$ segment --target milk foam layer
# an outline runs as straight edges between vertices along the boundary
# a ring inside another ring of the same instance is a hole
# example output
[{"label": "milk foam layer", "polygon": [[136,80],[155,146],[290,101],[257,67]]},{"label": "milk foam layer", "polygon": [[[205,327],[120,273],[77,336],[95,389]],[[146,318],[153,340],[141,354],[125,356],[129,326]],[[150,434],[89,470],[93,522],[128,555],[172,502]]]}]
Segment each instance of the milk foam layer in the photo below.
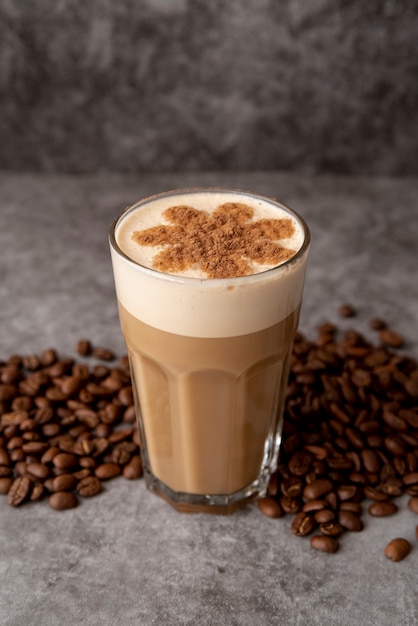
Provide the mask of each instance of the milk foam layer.
[{"label": "milk foam layer", "polygon": [[[295,310],[301,302],[309,240],[309,234],[306,226],[300,218],[280,204],[267,198],[234,191],[209,189],[171,192],[143,200],[126,211],[116,222],[114,236],[111,235],[111,249],[117,295],[120,302],[135,317],[149,325],[167,332],[196,337],[225,337],[243,335],[269,327],[281,321]],[[286,246],[299,251],[292,259],[275,268],[238,278],[214,279],[163,274],[145,266],[152,265],[152,258],[137,255],[150,255],[149,250],[132,242],[132,232],[155,225],[166,208],[182,204],[210,212],[225,202],[245,203],[255,211],[255,219],[291,217],[295,227],[295,233],[291,242],[286,240]]]},{"label": "milk foam layer", "polygon": [[[144,231],[154,226],[160,225],[173,226],[164,215],[164,211],[173,206],[173,198],[169,196],[152,201],[148,204],[142,205],[141,210],[129,212],[118,226],[116,237],[119,246],[129,258],[138,263],[152,269],[154,256],[161,250],[162,246],[139,245],[132,237],[133,233]],[[242,203],[250,207],[255,212],[249,223],[262,219],[272,219],[289,218],[293,224],[294,230],[292,237],[280,240],[280,246],[297,252],[303,244],[304,234],[296,218],[280,207],[254,197],[249,197],[236,194],[225,198],[224,194],[217,192],[205,192],[198,195],[184,194],[175,197],[174,205],[187,205],[211,215],[218,207],[226,202]],[[175,275],[187,277],[204,279],[208,276],[198,267],[194,266],[182,272],[169,271]],[[277,267],[277,263],[269,264],[261,264],[247,258],[253,274]]]}]

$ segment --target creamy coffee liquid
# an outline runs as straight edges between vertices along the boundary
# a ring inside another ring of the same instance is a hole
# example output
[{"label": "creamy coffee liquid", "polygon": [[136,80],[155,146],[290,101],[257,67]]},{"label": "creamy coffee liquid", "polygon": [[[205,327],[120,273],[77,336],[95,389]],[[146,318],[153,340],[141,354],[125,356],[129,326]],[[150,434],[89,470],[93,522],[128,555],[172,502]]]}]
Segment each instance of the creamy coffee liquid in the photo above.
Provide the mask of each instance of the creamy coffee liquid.
[{"label": "creamy coffee liquid", "polygon": [[306,227],[297,215],[271,200],[238,192],[211,190],[193,190],[162,194],[141,202],[126,211],[116,223],[111,252],[122,329],[130,360],[137,405],[141,416],[139,420],[145,468],[159,492],[176,506],[179,501],[193,503],[193,494],[199,494],[211,504],[238,501],[261,493],[275,467],[280,439],[280,426],[293,338],[297,327],[303,286],[309,237]]},{"label": "creamy coffee liquid", "polygon": [[266,451],[265,444],[273,450],[276,445],[275,437],[283,403],[293,337],[298,323],[297,311],[273,327],[249,335],[216,339],[183,337],[164,332],[146,325],[135,318],[120,305],[121,326],[127,342],[135,383],[141,391],[140,403],[144,432],[151,469],[154,475],[173,491],[197,494],[233,494],[254,482],[258,477]]}]

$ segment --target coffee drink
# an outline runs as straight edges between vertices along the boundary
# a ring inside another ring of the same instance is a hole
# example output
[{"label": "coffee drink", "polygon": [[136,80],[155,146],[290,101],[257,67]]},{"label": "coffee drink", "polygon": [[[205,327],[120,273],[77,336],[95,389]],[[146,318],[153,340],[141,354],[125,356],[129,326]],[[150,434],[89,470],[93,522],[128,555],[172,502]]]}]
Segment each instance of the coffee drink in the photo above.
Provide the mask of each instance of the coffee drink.
[{"label": "coffee drink", "polygon": [[230,495],[253,483],[258,477],[264,454],[270,454],[274,448],[279,416],[284,400],[285,384],[280,384],[287,379],[290,353],[298,319],[298,310],[274,326],[248,335],[223,338],[197,338],[168,333],[141,323],[120,304],[119,309],[122,328],[128,346],[135,387],[142,390],[138,400],[141,411],[143,434],[153,474],[173,491],[196,494],[221,494]]},{"label": "coffee drink", "polygon": [[111,248],[121,325],[129,356],[140,429],[142,458],[147,485],[179,510],[228,513],[249,500],[265,494],[271,474],[276,468],[285,391],[292,345],[298,322],[309,240],[307,228],[299,217],[274,201],[245,193],[215,190],[191,190],[163,194],[145,200],[130,208],[115,222],[111,235]]}]

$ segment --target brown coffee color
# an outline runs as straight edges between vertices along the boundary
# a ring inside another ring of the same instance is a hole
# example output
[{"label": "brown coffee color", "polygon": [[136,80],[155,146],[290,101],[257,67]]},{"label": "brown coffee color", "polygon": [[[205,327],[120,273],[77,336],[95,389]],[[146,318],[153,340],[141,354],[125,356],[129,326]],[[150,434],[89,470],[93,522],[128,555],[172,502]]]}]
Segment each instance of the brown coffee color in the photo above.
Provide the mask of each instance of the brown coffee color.
[{"label": "brown coffee color", "polygon": [[266,439],[273,433],[285,399],[285,381],[293,337],[298,321],[298,310],[274,326],[241,336],[213,338],[188,337],[166,332],[142,323],[119,304],[120,320],[136,383],[143,391],[140,402],[143,426],[142,440],[146,443],[150,471],[163,487],[176,493],[230,495],[249,487],[259,476]]},{"label": "brown coffee color", "polygon": [[[403,337],[392,331],[382,334],[388,325],[377,317],[370,326],[378,332],[377,346],[353,329],[341,329],[328,322],[320,325],[317,339],[310,341],[299,332],[296,337],[291,364],[279,468],[274,480],[275,498],[280,504],[284,513],[298,516],[302,511],[314,518],[315,528],[324,536],[314,535],[311,540],[311,546],[324,551],[334,551],[347,531],[358,532],[364,528],[361,501],[368,500],[367,512],[372,517],[396,514],[398,507],[394,499],[405,493],[411,496],[408,505],[412,512],[418,513],[418,412],[415,389],[418,379],[418,366],[416,360],[396,350],[405,343]],[[351,317],[350,311],[344,309],[339,312],[344,317]],[[301,517],[295,517],[296,528]]]},{"label": "brown coffee color", "polygon": [[393,561],[397,562],[403,560],[410,553],[411,549],[411,545],[409,541],[403,538],[396,538],[391,541],[386,547],[384,552],[386,557]]},{"label": "brown coffee color", "polygon": [[226,278],[244,276],[253,273],[247,259],[257,263],[275,266],[291,258],[297,252],[281,246],[278,241],[289,238],[294,234],[294,226],[290,218],[251,220],[254,213],[253,208],[241,203],[226,203],[221,205],[212,213],[195,209],[189,206],[174,206],[165,210],[162,216],[173,225],[158,225],[148,229],[134,232],[132,238],[138,244],[144,246],[163,246],[163,250],[154,256],[153,267],[161,272],[177,274],[195,266],[199,267],[210,278]]},{"label": "brown coffee color", "polygon": [[[31,355],[25,357],[13,356],[0,366],[0,493],[8,496],[10,506],[20,506],[28,502],[36,502],[50,496],[49,505],[56,510],[65,510],[78,505],[78,495],[89,498],[102,492],[101,480],[93,475],[97,468],[109,468],[102,479],[109,479],[125,471],[130,480],[141,476],[141,460],[139,454],[137,431],[132,426],[135,420],[129,369],[126,357],[121,358],[119,364],[89,366],[69,358],[59,358],[56,350],[49,348],[39,356]],[[105,348],[96,348],[86,339],[78,344],[76,351],[84,356],[88,355],[107,361],[113,353]]]},{"label": "brown coffee color", "polygon": [[270,497],[263,497],[258,500],[258,506],[264,515],[271,518],[277,518],[282,516],[283,512],[279,504],[274,498]]},{"label": "brown coffee color", "polygon": [[[390,510],[396,513],[395,498],[404,493],[409,495],[408,507],[412,513],[418,514],[418,411],[414,391],[418,375],[417,362],[410,357],[398,354],[392,345],[375,345],[353,330],[343,332],[327,321],[320,326],[318,338],[310,342],[301,334],[297,334],[292,357],[279,469],[272,478],[268,498],[259,500],[258,507],[266,516],[298,515],[302,510],[314,524],[310,543],[313,548],[328,553],[337,551],[346,531],[357,532],[363,528],[361,501],[391,505]],[[55,349],[48,349],[40,356],[23,357],[12,355],[0,367],[0,494],[5,494],[11,506],[21,506],[54,495],[51,506],[61,511],[78,504],[78,496],[97,495],[101,490],[101,480],[93,475],[97,467],[120,460],[119,470],[128,480],[142,476],[138,434],[132,427],[135,417],[133,404],[126,404],[132,396],[127,358],[122,356],[118,365],[104,365],[89,367],[70,358],[59,358]],[[409,553],[412,545],[398,537],[387,546],[385,553],[391,560],[399,561]],[[68,384],[64,399],[47,398],[49,388],[62,388],[62,381],[75,376],[84,380],[80,389]],[[57,467],[52,461],[59,453],[76,457],[77,464],[69,469]],[[91,382],[96,393],[103,387],[113,390],[110,395],[95,395],[85,387]],[[305,517],[298,517],[294,527],[306,530]],[[44,469],[32,473],[37,464],[48,467],[49,477],[43,478]],[[369,377],[353,375],[358,369],[371,373]],[[387,326],[383,320],[371,325],[378,330]],[[120,453],[117,447],[123,445],[130,458]],[[122,403],[118,395],[122,388],[126,389]],[[67,491],[76,480],[76,488]],[[43,444],[28,447],[31,442]]]},{"label": "brown coffee color", "polygon": [[315,549],[327,553],[334,553],[338,551],[339,547],[338,541],[332,538],[332,537],[320,535],[313,535],[310,540],[310,545]]},{"label": "brown coffee color", "polygon": [[53,493],[49,498],[49,506],[53,509],[59,511],[75,508],[78,504],[78,499],[74,494],[70,492],[63,491]]}]

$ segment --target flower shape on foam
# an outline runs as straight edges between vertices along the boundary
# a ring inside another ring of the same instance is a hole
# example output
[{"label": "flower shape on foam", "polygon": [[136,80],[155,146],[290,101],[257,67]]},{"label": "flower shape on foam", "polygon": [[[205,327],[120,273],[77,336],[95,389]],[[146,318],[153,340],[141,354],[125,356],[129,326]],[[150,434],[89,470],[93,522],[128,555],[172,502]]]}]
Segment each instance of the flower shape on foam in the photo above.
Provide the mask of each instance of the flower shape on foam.
[{"label": "flower shape on foam", "polygon": [[290,238],[294,232],[292,220],[288,218],[252,220],[254,213],[253,208],[241,203],[226,203],[219,206],[211,213],[183,205],[170,207],[163,212],[163,217],[171,224],[162,224],[140,231],[135,231],[131,237],[138,244],[144,246],[162,247],[153,257],[153,268],[164,273],[180,274],[192,268],[198,268],[206,274],[208,278],[223,278],[243,276],[257,272],[265,266],[276,266],[292,257],[296,252],[279,244],[280,240]]}]

